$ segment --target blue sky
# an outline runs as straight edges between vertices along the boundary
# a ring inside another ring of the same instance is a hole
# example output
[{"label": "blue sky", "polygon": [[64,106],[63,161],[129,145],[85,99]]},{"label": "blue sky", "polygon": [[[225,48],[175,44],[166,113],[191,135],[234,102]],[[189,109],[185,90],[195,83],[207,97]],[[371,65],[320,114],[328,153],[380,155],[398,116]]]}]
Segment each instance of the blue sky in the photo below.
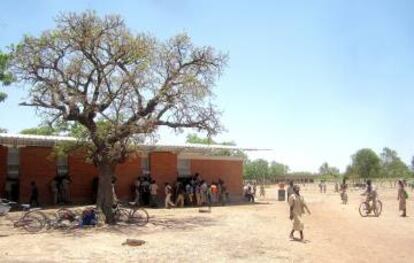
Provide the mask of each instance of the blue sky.
[{"label": "blue sky", "polygon": [[[1,2],[0,25],[0,48],[4,50],[7,45],[19,41],[24,33],[37,34],[54,26],[53,18],[61,11],[81,11],[87,9],[94,9],[100,14],[117,13],[122,15],[130,28],[137,32],[149,32],[162,39],[184,31],[188,33],[196,44],[209,45],[229,53],[230,59],[229,66],[215,88],[218,107],[224,111],[222,121],[228,131],[219,136],[217,140],[233,140],[241,146],[253,146],[273,149],[273,151],[252,153],[250,157],[258,157],[285,162],[294,170],[305,170],[316,171],[324,160],[343,170],[350,161],[350,156],[360,148],[369,147],[378,152],[385,146],[396,150],[408,164],[414,154],[414,142],[411,137],[414,132],[413,116],[414,80],[414,1],[408,1],[310,0],[296,1],[169,1],[165,0],[131,1],[6,1]],[[12,86],[4,89],[9,95],[7,102],[0,105],[0,127],[5,127],[11,132],[17,132],[24,128],[36,126],[40,121],[33,109],[19,107],[17,104],[26,93],[22,87]],[[183,142],[185,137],[162,131],[161,141]]]}]

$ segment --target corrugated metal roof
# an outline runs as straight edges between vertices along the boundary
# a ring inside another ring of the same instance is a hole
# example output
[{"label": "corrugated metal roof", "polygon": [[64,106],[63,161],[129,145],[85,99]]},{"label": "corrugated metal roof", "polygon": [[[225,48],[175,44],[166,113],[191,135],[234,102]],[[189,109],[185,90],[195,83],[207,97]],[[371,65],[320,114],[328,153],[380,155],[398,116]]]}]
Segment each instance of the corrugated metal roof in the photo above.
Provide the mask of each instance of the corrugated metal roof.
[{"label": "corrugated metal roof", "polygon": [[[78,140],[74,137],[62,136],[52,136],[32,135],[14,134],[0,133],[0,145],[25,146],[39,146],[50,147],[54,145],[58,142],[74,142]],[[271,149],[248,148],[232,146],[225,145],[203,144],[190,144],[186,143],[182,144],[174,144],[157,143],[153,144],[142,144],[136,145],[144,150],[179,150],[192,151],[190,150],[199,151],[230,150],[257,151],[266,151]]]}]

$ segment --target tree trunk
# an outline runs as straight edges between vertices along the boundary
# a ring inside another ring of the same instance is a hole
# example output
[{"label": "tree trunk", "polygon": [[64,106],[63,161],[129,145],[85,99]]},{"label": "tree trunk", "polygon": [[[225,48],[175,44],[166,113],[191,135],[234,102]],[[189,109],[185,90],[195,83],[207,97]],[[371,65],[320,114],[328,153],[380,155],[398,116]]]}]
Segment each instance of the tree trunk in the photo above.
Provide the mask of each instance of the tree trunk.
[{"label": "tree trunk", "polygon": [[104,161],[98,164],[99,180],[98,192],[97,197],[97,207],[101,209],[105,216],[105,220],[107,224],[113,224],[115,223],[113,211],[114,199],[112,185],[112,180],[115,176],[115,169],[116,165]]}]

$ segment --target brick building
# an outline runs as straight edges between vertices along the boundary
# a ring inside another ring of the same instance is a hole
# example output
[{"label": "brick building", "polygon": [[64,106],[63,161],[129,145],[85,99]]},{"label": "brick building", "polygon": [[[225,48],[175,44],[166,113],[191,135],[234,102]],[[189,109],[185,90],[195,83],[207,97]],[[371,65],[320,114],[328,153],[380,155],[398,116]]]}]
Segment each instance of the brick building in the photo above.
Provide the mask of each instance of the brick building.
[{"label": "brick building", "polygon": [[[72,181],[70,188],[70,195],[73,202],[92,202],[93,190],[93,181],[98,175],[96,167],[85,160],[85,155],[80,151],[71,152],[67,157],[57,160],[51,156],[53,146],[58,142],[76,140],[69,137],[0,134],[0,197],[6,197],[22,202],[29,202],[31,189],[30,182],[35,181],[39,190],[39,201],[43,204],[51,203],[52,197],[50,187],[52,179],[56,176],[69,175]],[[240,149],[231,146],[186,144],[182,145],[155,145],[141,144],[138,148],[137,154],[118,166],[116,170],[117,179],[116,191],[119,198],[126,199],[133,198],[132,186],[135,178],[149,172],[154,180],[155,179],[160,187],[166,182],[174,183],[179,178],[190,176],[198,172],[203,179],[210,183],[220,178],[224,181],[231,196],[240,196],[242,192],[243,159],[238,157],[217,156],[216,152],[225,149],[231,150]]]}]

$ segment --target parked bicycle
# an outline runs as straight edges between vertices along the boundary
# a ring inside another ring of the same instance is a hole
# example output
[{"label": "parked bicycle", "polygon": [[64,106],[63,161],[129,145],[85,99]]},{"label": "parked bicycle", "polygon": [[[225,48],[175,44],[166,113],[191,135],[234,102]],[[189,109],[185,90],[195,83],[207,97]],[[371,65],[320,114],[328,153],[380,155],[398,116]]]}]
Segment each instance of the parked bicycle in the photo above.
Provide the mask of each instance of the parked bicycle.
[{"label": "parked bicycle", "polygon": [[121,222],[123,223],[132,224],[140,226],[143,226],[147,224],[149,220],[149,215],[147,211],[143,208],[136,205],[135,202],[130,202],[127,204],[117,203],[114,207],[114,212],[115,220],[117,223]]},{"label": "parked bicycle", "polygon": [[30,208],[30,204],[20,204],[20,208],[24,211],[22,215],[18,220],[14,220],[14,219],[7,216],[12,207],[18,205],[18,203],[5,199],[0,199],[0,215],[5,217],[12,222],[14,227],[18,228],[22,228],[31,233],[37,232],[43,229],[45,225],[43,218],[43,214],[40,210],[40,208]]}]

